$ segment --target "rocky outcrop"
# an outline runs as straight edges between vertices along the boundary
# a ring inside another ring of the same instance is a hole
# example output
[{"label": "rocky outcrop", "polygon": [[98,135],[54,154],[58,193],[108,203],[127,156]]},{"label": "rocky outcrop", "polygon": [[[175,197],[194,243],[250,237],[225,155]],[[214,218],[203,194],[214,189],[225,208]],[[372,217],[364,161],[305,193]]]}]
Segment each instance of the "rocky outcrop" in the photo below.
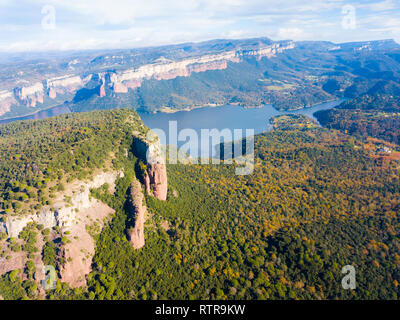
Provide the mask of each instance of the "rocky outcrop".
[{"label": "rocky outcrop", "polygon": [[66,75],[58,77],[52,78],[45,81],[45,85],[49,98],[54,99],[56,98],[57,94],[61,94],[72,93],[76,92],[79,88],[83,87],[85,83],[79,76],[69,75]]},{"label": "rocky outcrop", "polygon": [[28,107],[34,107],[39,103],[43,103],[44,91],[44,87],[42,83],[41,82],[37,82],[32,85],[24,87],[18,87],[14,89],[14,93],[16,100]]},{"label": "rocky outcrop", "polygon": [[128,87],[124,85],[121,83],[114,83],[113,86],[113,91],[117,93],[127,93],[128,91]]},{"label": "rocky outcrop", "polygon": [[266,57],[270,58],[286,50],[294,48],[295,44],[291,41],[283,41],[268,45],[264,45],[257,48],[248,50],[244,49],[225,51],[219,53],[199,55],[173,61],[161,57],[157,59],[152,63],[142,65],[136,68],[132,68],[119,71],[110,71],[97,73],[93,73],[83,76],[68,74],[48,79],[21,87],[14,88],[13,92],[5,91],[0,91],[0,116],[13,108],[13,105],[23,105],[26,107],[34,107],[44,103],[46,97],[48,97],[47,102],[51,103],[52,99],[57,104],[57,97],[60,96],[58,100],[63,98],[67,100],[72,98],[80,89],[85,88],[90,90],[98,87],[98,96],[103,97],[110,93],[127,94],[129,89],[133,90],[141,86],[144,80],[152,79],[159,80],[168,80],[180,77],[188,77],[192,74],[214,70],[223,70],[227,68],[229,63],[239,63],[245,57],[255,57],[259,59]]},{"label": "rocky outcrop", "polygon": [[147,174],[145,178],[148,182],[146,184],[146,191],[153,194],[157,199],[165,201],[167,198],[167,193],[168,189],[167,180],[166,168],[165,164],[147,164]]},{"label": "rocky outcrop", "polygon": [[71,241],[63,246],[63,255],[65,262],[60,268],[61,281],[66,282],[72,287],[77,287],[86,286],[86,276],[92,271],[92,257],[94,256],[96,246],[93,238],[86,227],[95,224],[101,231],[108,216],[115,211],[105,204],[99,201],[95,201],[90,207],[81,211],[79,223],[73,224],[70,229],[70,234],[67,238]]},{"label": "rocky outcrop", "polygon": [[146,170],[142,173],[146,191],[150,196],[151,194],[160,200],[166,200],[167,198],[168,185],[166,167],[161,145],[158,137],[147,140],[135,137],[133,148],[136,156],[146,163]]},{"label": "rocky outcrop", "polygon": [[106,85],[102,84],[99,89],[99,96],[101,97],[105,97],[106,95],[105,86]]},{"label": "rocky outcrop", "polygon": [[209,70],[226,69],[228,61],[239,62],[239,58],[237,56],[235,51],[229,51],[218,54],[206,55],[175,61],[171,61],[162,59],[158,59],[155,63],[144,65],[136,69],[129,69],[122,72],[112,74],[109,79],[114,88],[120,89],[122,85],[129,87],[139,87],[143,79],[148,79],[153,78],[157,80],[167,80],[175,78],[179,76],[186,77],[190,76],[194,72],[203,72]]},{"label": "rocky outcrop", "polygon": [[295,48],[295,45],[293,41],[287,41],[285,42],[275,43],[271,45],[257,49],[253,50],[242,50],[238,52],[238,56],[255,56],[259,61],[262,57],[266,57],[270,58],[275,56],[278,54],[283,52],[283,51]]},{"label": "rocky outcrop", "polygon": [[10,111],[11,105],[15,103],[16,102],[11,91],[3,90],[4,91],[0,91],[0,116]]},{"label": "rocky outcrop", "polygon": [[[90,188],[98,188],[107,183],[112,193],[115,188],[115,182],[118,177],[123,176],[122,172],[112,172],[98,172],[91,180],[85,181],[76,181],[66,186],[64,191],[57,194],[52,207],[45,207],[38,213],[21,216],[9,216],[2,222],[0,222],[0,232],[6,232],[9,237],[17,238],[20,232],[31,222],[35,222],[44,226],[42,227],[51,229],[55,226],[59,226],[62,233],[69,232],[68,237],[69,241],[61,247],[61,255],[65,262],[59,265],[60,275],[60,280],[67,283],[72,287],[80,287],[86,285],[86,275],[91,272],[92,258],[95,252],[95,242],[87,226],[94,226],[94,230],[102,230],[106,219],[115,211],[105,204],[90,197]],[[6,261],[0,257],[0,275],[6,272],[17,269],[23,269],[26,262],[26,255],[23,251],[16,254],[12,253],[11,258]],[[40,253],[35,258],[35,264],[38,271],[35,276],[35,280],[39,281],[45,276],[40,272],[43,268],[43,264]],[[38,243],[39,252],[41,252],[43,243]]]},{"label": "rocky outcrop", "polygon": [[129,232],[129,239],[132,245],[136,249],[140,249],[145,245],[144,230],[144,226],[146,218],[147,212],[147,207],[143,204],[144,196],[142,192],[141,185],[139,181],[135,179],[131,184],[130,189],[129,211],[134,221],[134,225]]},{"label": "rocky outcrop", "polygon": [[[92,180],[87,182],[81,181],[77,181],[67,186],[66,191],[59,194],[57,196],[52,207],[46,206],[38,213],[22,216],[7,216],[3,222],[0,222],[0,231],[6,232],[9,237],[18,237],[19,234],[29,222],[35,222],[42,225],[46,228],[51,228],[58,225],[63,230],[69,230],[78,219],[80,211],[90,208],[97,200],[90,198],[90,188],[98,188],[107,183],[111,186],[115,185],[115,180],[124,173],[120,172],[103,172],[94,176]],[[66,202],[65,198],[69,198],[70,200]]]}]

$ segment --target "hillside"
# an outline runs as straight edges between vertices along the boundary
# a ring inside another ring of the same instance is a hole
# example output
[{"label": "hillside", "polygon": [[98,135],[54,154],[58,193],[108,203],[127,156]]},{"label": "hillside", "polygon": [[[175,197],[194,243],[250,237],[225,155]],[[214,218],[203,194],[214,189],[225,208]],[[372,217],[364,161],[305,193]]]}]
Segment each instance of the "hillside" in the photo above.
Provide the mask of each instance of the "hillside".
[{"label": "hillside", "polygon": [[321,124],[329,128],[341,130],[350,134],[365,138],[372,137],[380,139],[399,145],[400,141],[400,85],[392,81],[381,81],[366,93],[356,98],[344,102],[336,108],[329,110],[317,112],[315,115]]},{"label": "hillside", "polygon": [[272,104],[279,110],[293,110],[344,97],[356,98],[364,94],[378,91],[381,81],[399,83],[400,75],[399,45],[394,40],[385,40],[339,44],[317,41],[313,42],[273,41],[267,38],[235,40],[214,40],[206,42],[127,50],[111,50],[104,52],[79,52],[74,55],[44,55],[32,60],[26,59],[0,64],[0,119],[12,118],[30,114],[59,105],[67,106],[73,111],[86,111],[126,107],[152,112],[166,110],[179,110],[196,106],[234,104],[249,106]]},{"label": "hillside", "polygon": [[[58,123],[63,123],[63,128],[73,127],[81,121],[92,130],[90,136],[108,142],[107,137],[120,137],[109,141],[115,160],[112,169],[124,172],[113,185],[107,184],[91,190],[91,196],[111,210],[106,220],[89,223],[88,229],[94,244],[93,256],[89,258],[90,268],[85,275],[86,285],[78,286],[59,279],[54,290],[38,291],[33,276],[33,264],[27,262],[17,271],[6,271],[0,280],[0,295],[7,298],[38,297],[39,293],[51,299],[311,299],[397,299],[399,295],[399,236],[400,180],[398,160],[391,160],[382,165],[368,144],[353,137],[331,130],[318,127],[315,123],[303,117],[281,116],[274,120],[274,131],[255,136],[255,169],[253,174],[246,176],[235,176],[235,165],[167,165],[168,184],[167,199],[163,201],[145,191],[144,198],[137,196],[137,179],[143,182],[149,167],[128,150],[128,158],[124,150],[132,144],[132,130],[141,126],[135,114],[127,109],[64,116],[42,121],[10,125],[2,136],[2,144],[11,148],[6,154],[14,156],[11,140],[20,135],[20,127],[29,126],[37,129],[37,139],[45,141],[56,132],[63,132],[58,126],[54,132],[50,129]],[[22,243],[22,251],[31,249],[29,261],[41,257],[47,262],[60,263],[58,251],[64,244],[77,245],[79,240],[66,233],[62,226],[45,232],[39,225],[30,225],[19,235],[19,239],[6,240],[7,236],[2,236],[3,257],[9,255],[12,248]],[[139,211],[146,205],[144,229],[145,246],[135,250],[127,236],[135,222],[130,206],[135,198],[141,199]],[[341,288],[342,267],[346,265],[353,265],[357,271],[357,289],[352,292]],[[69,152],[70,148],[84,139],[80,131],[64,135],[69,144],[61,152]],[[31,248],[40,242],[41,234],[45,239],[45,248],[40,252]],[[31,157],[21,157],[19,161],[26,164]],[[39,168],[45,161],[36,155]],[[22,176],[19,181],[28,183],[30,178]],[[78,153],[74,151],[71,161]]]},{"label": "hillside", "polygon": [[[146,139],[147,130],[134,110],[126,110],[73,114],[37,121],[27,121],[8,124],[0,128],[0,148],[6,156],[1,158],[0,167],[0,240],[0,275],[12,273],[11,277],[21,280],[30,288],[38,288],[39,283],[45,276],[43,268],[49,265],[56,270],[58,278],[73,287],[87,286],[86,276],[91,271],[92,259],[95,252],[95,239],[105,225],[114,218],[115,210],[105,202],[96,200],[97,190],[115,192],[121,183],[131,183],[139,179],[147,181],[144,188],[147,194],[165,200],[167,189],[165,166],[158,164],[146,164],[147,149],[157,150],[159,141]],[[4,297],[14,298],[13,293],[5,293]],[[135,215],[129,214],[134,226]],[[43,294],[42,290],[35,294]],[[140,170],[140,165],[146,168]]]}]

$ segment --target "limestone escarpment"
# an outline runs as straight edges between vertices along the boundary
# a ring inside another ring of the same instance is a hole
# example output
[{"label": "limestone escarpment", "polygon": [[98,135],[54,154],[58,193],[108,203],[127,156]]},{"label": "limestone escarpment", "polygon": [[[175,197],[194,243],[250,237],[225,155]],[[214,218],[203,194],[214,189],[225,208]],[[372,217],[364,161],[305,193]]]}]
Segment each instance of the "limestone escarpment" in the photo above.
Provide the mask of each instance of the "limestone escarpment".
[{"label": "limestone escarpment", "polygon": [[92,258],[94,256],[96,246],[93,237],[89,232],[87,226],[91,226],[95,225],[100,231],[109,217],[115,211],[107,205],[99,201],[93,201],[91,206],[81,211],[79,223],[73,224],[70,228],[69,242],[63,246],[63,257],[66,263],[60,266],[60,270],[61,281],[66,282],[72,287],[80,287],[86,285],[86,276],[91,272]]},{"label": "limestone escarpment", "polygon": [[[90,188],[99,188],[105,184],[109,184],[110,192],[114,191],[116,179],[123,176],[123,172],[101,172],[97,174],[89,181],[76,181],[66,186],[66,191],[58,194],[52,207],[44,207],[39,213],[20,216],[8,216],[0,225],[0,232],[6,232],[9,237],[17,238],[19,234],[29,223],[34,222],[46,228],[51,229],[56,226],[60,227],[60,232],[65,235],[68,230],[68,242],[63,244],[60,248],[60,255],[63,259],[64,263],[59,263],[60,277],[61,281],[66,282],[72,287],[80,287],[86,285],[86,275],[91,272],[92,258],[95,252],[95,244],[92,233],[90,233],[88,227],[94,226],[96,230],[101,230],[110,214],[114,213],[114,210],[107,205],[90,197]],[[3,264],[0,268],[0,275],[15,269],[24,269],[26,260],[26,253],[22,252],[12,253],[9,260],[0,259]],[[39,274],[43,267],[43,263],[40,254],[35,257],[35,263],[37,270],[36,280],[41,280],[44,276]],[[43,243],[39,243],[38,252],[42,251]]]},{"label": "limestone escarpment", "polygon": [[[90,189],[94,188],[98,188],[107,183],[111,186],[115,185],[116,179],[124,174],[121,172],[103,172],[94,176],[92,180],[87,182],[81,181],[77,181],[67,186],[65,192],[60,193],[54,201],[54,205],[42,208],[40,212],[22,216],[7,216],[4,222],[0,222],[0,232],[6,232],[9,237],[18,237],[19,234],[29,222],[35,222],[44,226],[44,228],[51,228],[57,225],[64,230],[68,230],[79,220],[80,211],[88,209],[98,201],[90,198]],[[64,200],[69,197],[69,201]]]},{"label": "limestone escarpment", "polygon": [[39,103],[43,103],[44,93],[44,87],[42,83],[40,81],[29,86],[22,87],[18,87],[14,89],[14,93],[16,100],[24,104],[28,107],[34,107]]},{"label": "limestone escarpment", "polygon": [[10,111],[16,106],[23,106],[27,108],[33,108],[43,106],[50,107],[68,101],[74,102],[76,97],[81,98],[80,93],[81,89],[90,90],[97,86],[96,94],[101,98],[109,95],[113,97],[117,94],[125,94],[142,86],[143,81],[153,79],[158,81],[174,79],[178,77],[188,77],[195,73],[227,69],[229,63],[239,63],[246,57],[254,56],[258,59],[265,57],[269,58],[286,50],[294,48],[294,42],[287,41],[268,45],[263,45],[256,49],[247,50],[242,48],[214,53],[206,53],[194,56],[170,60],[161,57],[150,63],[142,64],[134,68],[130,65],[126,65],[122,68],[114,70],[110,68],[106,71],[102,68],[98,72],[90,70],[89,74],[80,70],[80,74],[63,74],[50,78],[42,78],[38,76],[39,80],[26,81],[24,85],[15,87],[10,91],[0,91],[0,116]]},{"label": "limestone escarpment", "polygon": [[0,116],[6,113],[11,110],[10,109],[12,104],[16,103],[16,102],[11,91],[3,90],[1,91],[0,92]]},{"label": "limestone escarpment", "polygon": [[[76,75],[64,75],[57,77],[51,78],[21,86],[15,87],[12,92],[0,92],[0,109],[4,109],[6,105],[12,106],[18,104],[28,107],[36,107],[40,104],[43,104],[46,96],[51,100],[54,99],[59,95],[74,94],[79,89],[83,87],[86,83],[86,81],[81,79],[81,77]],[[0,115],[6,113],[0,111]],[[6,98],[2,96],[6,94]]]},{"label": "limestone escarpment", "polygon": [[57,96],[57,94],[63,94],[76,92],[79,88],[83,87],[85,83],[80,76],[66,75],[58,77],[49,79],[45,81],[45,86],[47,89],[47,94],[51,99],[55,99]]},{"label": "limestone escarpment", "polygon": [[130,186],[130,191],[129,210],[132,217],[134,221],[134,226],[128,232],[130,241],[132,245],[135,249],[140,249],[145,245],[144,230],[144,226],[146,218],[147,210],[146,206],[143,204],[144,196],[142,192],[141,184],[138,180],[134,179]]},{"label": "limestone escarpment", "polygon": [[167,180],[166,168],[165,164],[155,163],[157,164],[147,164],[147,174],[145,177],[145,181],[146,191],[151,194],[152,193],[157,199],[165,201],[167,198],[167,193],[168,189]]},{"label": "limestone escarpment", "polygon": [[289,41],[285,43],[275,43],[269,46],[253,50],[242,50],[238,52],[239,57],[240,56],[255,56],[259,61],[262,57],[266,57],[270,58],[275,56],[278,54],[283,52],[283,51],[295,48],[295,46],[294,42],[290,41]]},{"label": "limestone escarpment", "polygon": [[157,80],[166,80],[175,78],[179,76],[183,76],[185,77],[190,76],[192,72],[203,72],[208,70],[225,69],[227,61],[240,62],[235,51],[230,51],[219,54],[207,55],[185,59],[178,61],[167,61],[163,60],[150,64],[144,65],[136,69],[129,69],[119,73],[112,74],[109,80],[113,83],[123,84],[130,81],[140,81],[144,79],[148,79],[153,78]]}]

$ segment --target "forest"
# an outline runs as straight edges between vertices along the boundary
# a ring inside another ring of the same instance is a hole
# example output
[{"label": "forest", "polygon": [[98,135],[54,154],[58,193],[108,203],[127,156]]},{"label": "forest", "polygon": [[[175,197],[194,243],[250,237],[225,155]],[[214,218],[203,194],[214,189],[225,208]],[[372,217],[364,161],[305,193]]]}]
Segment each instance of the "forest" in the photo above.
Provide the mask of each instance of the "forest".
[{"label": "forest", "polygon": [[109,112],[96,111],[91,113],[71,114],[35,121],[24,121],[0,126],[0,152],[2,156],[0,160],[0,211],[4,214],[24,214],[35,210],[39,210],[45,205],[51,205],[55,192],[63,190],[65,185],[76,179],[81,180],[91,176],[96,169],[109,165],[107,155],[114,151],[119,151],[120,146],[127,139],[132,139],[132,130],[134,129],[140,132],[147,130],[135,111],[125,109],[120,111],[116,109]]},{"label": "forest", "polygon": [[351,100],[346,101],[336,108],[330,110],[320,111],[315,114],[321,124],[329,128],[333,128],[362,138],[373,137],[400,145],[400,108],[399,103],[400,99],[400,95],[392,95],[388,92],[384,94],[377,94],[373,95],[367,94]]},{"label": "forest", "polygon": [[[303,125],[299,126],[295,116],[276,120],[284,126],[276,126],[273,131],[255,136],[255,169],[253,174],[246,176],[235,176],[235,164],[204,165],[190,164],[167,165],[168,181],[168,200],[163,202],[146,194],[145,199],[149,214],[145,227],[146,246],[135,251],[127,239],[126,226],[131,223],[126,208],[129,184],[139,171],[140,164],[129,151],[129,157],[120,157],[121,148],[115,150],[118,166],[126,174],[117,180],[115,193],[111,194],[107,188],[92,189],[92,195],[116,210],[114,217],[95,238],[96,249],[86,287],[72,288],[58,280],[55,289],[46,291],[46,298],[51,299],[245,299],[398,299],[400,275],[400,167],[396,159],[383,166],[373,155],[363,140],[338,131],[319,127],[305,119],[298,119]],[[11,299],[31,299],[39,297],[35,282],[19,276],[33,271],[27,268],[6,273],[0,280],[0,295]],[[341,285],[342,269],[347,264],[356,268],[357,286],[355,290],[344,290]],[[104,112],[96,121],[85,124],[97,133],[97,126],[108,128],[109,112]],[[101,131],[101,136],[116,134],[124,125],[117,121],[110,130]],[[50,242],[42,254],[45,259],[54,259]],[[39,230],[33,229],[21,236],[29,242]],[[17,134],[11,125],[7,130],[10,136]],[[119,110],[112,115],[121,115],[129,111]],[[44,171],[38,155],[37,165]],[[17,181],[28,184],[24,176]],[[54,125],[59,120],[46,120]]]}]

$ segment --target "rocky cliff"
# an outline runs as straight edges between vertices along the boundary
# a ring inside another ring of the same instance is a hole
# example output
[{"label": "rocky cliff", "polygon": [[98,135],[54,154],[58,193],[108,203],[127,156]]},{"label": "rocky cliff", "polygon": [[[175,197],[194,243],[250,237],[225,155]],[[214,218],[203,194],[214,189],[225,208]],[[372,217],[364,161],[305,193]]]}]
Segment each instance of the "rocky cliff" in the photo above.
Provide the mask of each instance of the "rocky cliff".
[{"label": "rocky cliff", "polygon": [[16,103],[16,100],[15,100],[12,92],[7,90],[4,90],[0,91],[0,116],[4,114],[9,111],[10,111],[11,105]]},{"label": "rocky cliff", "polygon": [[64,94],[68,92],[72,93],[77,91],[80,88],[84,86],[84,82],[80,76],[69,75],[65,75],[60,77],[52,78],[45,81],[45,88],[46,86],[48,96],[52,99],[56,98],[57,94]]},{"label": "rocky cliff", "polygon": [[257,49],[246,50],[246,49],[223,51],[219,53],[199,55],[182,59],[170,60],[161,57],[157,59],[152,63],[144,64],[136,68],[126,68],[122,70],[114,71],[102,71],[83,75],[71,74],[62,75],[27,84],[27,85],[15,87],[12,91],[0,91],[0,116],[11,110],[15,106],[23,106],[27,108],[34,108],[44,104],[49,106],[58,104],[64,100],[72,100],[82,87],[90,90],[94,87],[99,87],[97,94],[101,97],[105,97],[109,91],[112,94],[126,94],[130,90],[134,90],[142,85],[143,80],[154,79],[158,81],[163,80],[168,80],[180,77],[189,77],[191,74],[213,70],[222,70],[226,69],[229,63],[240,63],[244,58],[253,56],[260,60],[263,57],[272,57],[286,50],[294,48],[294,43],[290,41],[286,41],[262,46]]},{"label": "rocky cliff", "polygon": [[154,137],[145,139],[137,138],[135,137],[133,146],[134,152],[139,159],[143,160],[146,164],[146,169],[143,173],[143,178],[147,194],[153,195],[160,200],[166,200],[167,198],[168,185],[166,167],[161,145],[158,137]]},{"label": "rocky cliff", "polygon": [[[65,234],[68,230],[68,237],[69,241],[61,246],[59,254],[65,262],[58,265],[61,281],[66,282],[72,287],[86,286],[86,275],[91,272],[92,258],[95,252],[95,243],[93,237],[88,228],[94,224],[97,229],[101,230],[110,214],[115,211],[107,205],[91,197],[90,192],[90,188],[98,188],[107,183],[112,193],[115,188],[115,182],[118,177],[123,176],[123,172],[113,172],[100,172],[93,177],[90,181],[76,181],[66,186],[66,190],[57,194],[54,205],[45,207],[39,212],[21,216],[8,216],[4,221],[0,223],[0,232],[6,232],[9,237],[17,238],[21,231],[31,222],[43,225],[43,227],[51,230],[56,226],[60,227],[61,234]],[[14,253],[10,252],[10,260],[0,258],[1,265],[0,270],[0,275],[15,269],[24,269],[27,255],[23,252]],[[43,264],[40,253],[35,259],[35,263],[37,270],[36,280],[40,280],[44,277],[40,273],[43,267]],[[41,252],[43,243],[38,243],[38,250]]]},{"label": "rocky cliff", "polygon": [[[44,226],[44,228],[52,228],[58,225],[62,230],[67,231],[79,220],[80,212],[89,208],[98,202],[90,197],[90,188],[98,188],[107,182],[110,186],[114,186],[117,178],[124,174],[121,172],[101,172],[93,177],[92,181],[77,181],[67,186],[66,191],[58,194],[53,205],[44,207],[40,212],[22,216],[7,216],[4,222],[0,222],[0,232],[6,232],[9,237],[18,237],[19,234],[29,222],[35,222]],[[67,202],[65,199],[69,199]]]},{"label": "rocky cliff", "polygon": [[44,93],[44,87],[42,83],[41,82],[37,82],[29,86],[22,87],[18,87],[14,88],[14,95],[17,101],[18,101],[28,107],[34,107],[39,103],[43,103]]},{"label": "rocky cliff", "polygon": [[142,191],[141,185],[139,181],[135,179],[131,184],[130,188],[130,192],[129,209],[131,215],[134,222],[134,226],[129,232],[129,239],[132,245],[136,249],[140,249],[145,245],[144,230],[144,224],[146,219],[147,211],[147,207],[143,204],[144,198]]}]

